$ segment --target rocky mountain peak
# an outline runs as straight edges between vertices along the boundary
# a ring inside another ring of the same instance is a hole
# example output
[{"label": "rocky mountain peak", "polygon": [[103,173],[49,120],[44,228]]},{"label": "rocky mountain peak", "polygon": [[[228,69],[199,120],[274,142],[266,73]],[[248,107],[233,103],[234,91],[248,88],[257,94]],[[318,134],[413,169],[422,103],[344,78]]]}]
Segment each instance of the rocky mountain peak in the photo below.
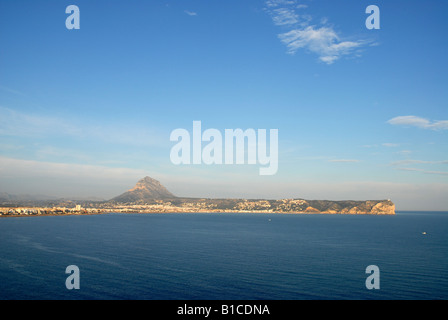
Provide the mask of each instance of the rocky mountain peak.
[{"label": "rocky mountain peak", "polygon": [[147,176],[137,182],[135,186],[126,192],[112,199],[112,201],[127,203],[134,202],[141,202],[148,201],[156,199],[164,199],[177,198],[170,192],[157,180]]}]

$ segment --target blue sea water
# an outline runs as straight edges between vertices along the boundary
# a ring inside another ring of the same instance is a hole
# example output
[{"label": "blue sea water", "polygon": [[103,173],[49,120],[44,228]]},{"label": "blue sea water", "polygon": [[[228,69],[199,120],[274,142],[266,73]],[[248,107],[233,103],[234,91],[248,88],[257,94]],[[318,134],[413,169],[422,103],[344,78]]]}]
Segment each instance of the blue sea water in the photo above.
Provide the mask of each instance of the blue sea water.
[{"label": "blue sea water", "polygon": [[[83,216],[60,216],[9,218],[0,218],[0,299],[184,299],[237,300],[256,299],[279,300],[316,299],[448,299],[448,213],[422,212],[400,212],[393,216],[243,214],[114,214]],[[65,271],[68,265],[77,265],[80,271],[80,290],[68,290],[64,284],[68,275]],[[365,283],[367,276],[365,268],[375,264],[380,270],[380,289],[367,290]]]}]

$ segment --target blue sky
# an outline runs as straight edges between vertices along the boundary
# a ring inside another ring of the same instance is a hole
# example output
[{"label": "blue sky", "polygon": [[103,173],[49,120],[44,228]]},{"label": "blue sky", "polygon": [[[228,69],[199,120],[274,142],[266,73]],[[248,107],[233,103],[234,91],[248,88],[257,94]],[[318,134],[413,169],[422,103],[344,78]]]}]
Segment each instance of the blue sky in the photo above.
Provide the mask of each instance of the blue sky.
[{"label": "blue sky", "polygon": [[[107,1],[20,1],[0,0],[0,192],[85,197],[90,195],[109,198],[132,186],[139,178],[148,175],[158,179],[177,195],[203,197],[299,197],[311,199],[393,199],[399,209],[447,210],[448,158],[447,132],[448,128],[447,23],[444,15],[448,9],[446,1],[283,0]],[[279,130],[279,170],[275,176],[258,176],[258,166],[241,165],[175,166],[170,161],[170,132],[177,128],[191,129],[193,120],[201,120],[203,128],[258,128]],[[381,26],[380,30],[367,30],[365,8],[372,3],[380,8]],[[80,30],[67,30],[65,8],[73,3],[80,8]]]}]

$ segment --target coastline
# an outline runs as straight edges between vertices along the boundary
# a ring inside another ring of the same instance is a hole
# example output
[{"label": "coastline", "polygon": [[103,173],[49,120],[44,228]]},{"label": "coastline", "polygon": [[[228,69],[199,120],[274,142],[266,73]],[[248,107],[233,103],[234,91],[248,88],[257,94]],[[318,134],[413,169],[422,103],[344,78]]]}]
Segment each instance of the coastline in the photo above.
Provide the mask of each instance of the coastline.
[{"label": "coastline", "polygon": [[108,214],[112,212],[101,212],[99,213],[68,213],[62,214],[58,213],[46,214],[6,214],[0,215],[0,219],[3,218],[11,218],[18,217],[16,218],[36,217],[40,217],[59,216],[84,216],[99,215]]},{"label": "coastline", "polygon": [[307,212],[301,211],[293,212],[267,211],[255,210],[251,211],[219,210],[213,211],[212,209],[207,211],[137,211],[129,211],[125,212],[109,211],[90,213],[62,213],[40,214],[1,214],[0,218],[11,218],[18,217],[16,218],[35,217],[62,216],[88,216],[95,215],[118,214],[161,214],[159,215],[168,214],[196,214],[194,213],[209,214],[213,213],[220,214],[264,214],[287,215],[357,215],[366,215],[379,216],[394,215],[397,213],[389,214],[375,214],[367,212],[346,213],[334,212]]},{"label": "coastline", "polygon": [[334,214],[365,215],[395,215],[395,204],[389,200],[343,201],[315,200],[289,199],[273,200],[221,199],[203,199],[175,198],[177,199],[153,200],[149,202],[132,202],[128,203],[112,202],[102,202],[77,204],[71,201],[57,204],[29,204],[5,205],[0,208],[0,217],[31,216],[88,215],[114,213],[145,213],[152,214],[175,213],[179,214],[186,213],[232,213],[237,214],[246,213],[253,214],[257,213],[264,214]]}]

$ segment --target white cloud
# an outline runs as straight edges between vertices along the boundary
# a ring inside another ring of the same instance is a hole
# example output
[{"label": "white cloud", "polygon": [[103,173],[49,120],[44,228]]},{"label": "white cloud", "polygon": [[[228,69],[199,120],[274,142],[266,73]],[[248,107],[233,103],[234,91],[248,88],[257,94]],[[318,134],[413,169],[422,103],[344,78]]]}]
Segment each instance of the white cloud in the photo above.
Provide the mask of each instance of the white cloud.
[{"label": "white cloud", "polygon": [[197,16],[197,13],[195,12],[190,11],[186,10],[184,11],[187,15],[192,16]]},{"label": "white cloud", "polygon": [[399,116],[389,120],[387,122],[392,125],[412,126],[424,129],[437,130],[448,130],[448,120],[439,120],[433,121],[420,117],[410,115],[412,116]]},{"label": "white cloud", "polygon": [[348,41],[344,41],[332,27],[327,25],[328,19],[325,17],[320,19],[322,26],[311,25],[312,16],[304,14],[298,14],[297,10],[304,9],[307,5],[299,4],[295,1],[277,0],[270,0],[266,2],[266,11],[270,14],[275,25],[293,28],[288,31],[278,35],[281,42],[286,45],[288,54],[295,54],[298,50],[303,49],[318,55],[319,60],[327,64],[332,64],[343,56],[353,55],[354,54],[359,55],[360,48],[369,42],[364,40]]},{"label": "white cloud", "polygon": [[349,41],[340,42],[339,37],[333,29],[324,27],[317,29],[311,26],[310,26],[302,30],[298,29],[293,30],[279,35],[280,40],[288,47],[288,53],[295,54],[298,49],[304,48],[317,54],[320,60],[328,64],[331,64],[337,60],[342,56],[352,53],[353,49],[360,47],[362,43]]}]

